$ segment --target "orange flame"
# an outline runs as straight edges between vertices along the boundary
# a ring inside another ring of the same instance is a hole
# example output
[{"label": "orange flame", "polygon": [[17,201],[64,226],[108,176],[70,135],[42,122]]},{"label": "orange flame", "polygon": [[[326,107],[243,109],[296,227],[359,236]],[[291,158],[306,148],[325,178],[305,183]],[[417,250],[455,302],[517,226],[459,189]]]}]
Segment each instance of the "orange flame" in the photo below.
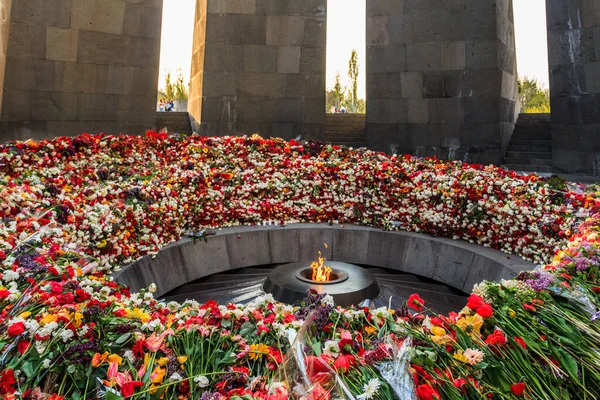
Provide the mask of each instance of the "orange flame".
[{"label": "orange flame", "polygon": [[326,260],[322,255],[320,251],[319,252],[318,261],[313,262],[311,265],[313,272],[312,276],[312,280],[316,282],[326,282],[330,281],[330,277],[332,269],[324,264]]}]

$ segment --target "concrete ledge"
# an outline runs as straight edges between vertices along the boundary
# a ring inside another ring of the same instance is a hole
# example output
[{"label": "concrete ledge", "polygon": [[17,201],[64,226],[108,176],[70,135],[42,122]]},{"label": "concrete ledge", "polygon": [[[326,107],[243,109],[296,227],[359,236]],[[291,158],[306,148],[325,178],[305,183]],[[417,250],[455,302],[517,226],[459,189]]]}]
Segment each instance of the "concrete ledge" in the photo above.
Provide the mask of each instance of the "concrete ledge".
[{"label": "concrete ledge", "polygon": [[534,269],[536,265],[514,255],[508,255],[496,250],[461,241],[400,231],[390,232],[365,226],[351,225],[303,224],[294,224],[283,227],[273,226],[224,228],[205,240],[183,239],[166,247],[154,258],[147,256],[127,266],[113,275],[117,282],[128,285],[135,291],[156,283],[158,297],[182,285],[203,277],[229,270],[268,264],[276,264],[316,259],[319,249],[328,260],[381,267],[414,274],[433,279],[465,292],[470,292],[474,284],[487,280],[511,279],[520,271]]}]

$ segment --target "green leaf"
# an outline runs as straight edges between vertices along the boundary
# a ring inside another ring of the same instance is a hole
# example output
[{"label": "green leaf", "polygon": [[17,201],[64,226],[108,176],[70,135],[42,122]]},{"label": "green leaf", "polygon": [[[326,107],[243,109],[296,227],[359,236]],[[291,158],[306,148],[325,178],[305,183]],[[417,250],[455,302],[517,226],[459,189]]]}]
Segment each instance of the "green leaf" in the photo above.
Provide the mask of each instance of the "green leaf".
[{"label": "green leaf", "polygon": [[256,326],[253,323],[249,322],[244,322],[241,327],[240,331],[240,335],[243,337],[246,337],[251,334],[256,330]]},{"label": "green leaf", "polygon": [[578,380],[578,366],[576,361],[569,353],[559,347],[557,350],[560,364],[573,379]]},{"label": "green leaf", "polygon": [[312,345],[312,348],[315,353],[316,356],[319,357],[321,356],[321,347],[322,347],[320,342],[319,341],[315,341]]},{"label": "green leaf", "polygon": [[32,362],[28,360],[22,364],[21,369],[29,379],[30,378],[34,375],[34,369],[35,369]]},{"label": "green leaf", "polygon": [[227,328],[231,327],[232,323],[230,319],[222,319],[221,322],[221,326],[225,328]]},{"label": "green leaf", "polygon": [[132,333],[126,333],[122,335],[114,342],[117,344],[122,344],[124,343],[130,338],[131,334]]},{"label": "green leaf", "polygon": [[500,389],[504,392],[510,392],[511,388],[511,384],[506,378],[504,374],[503,368],[499,365],[495,366],[489,367],[485,370],[485,376],[490,384]]},{"label": "green leaf", "polygon": [[111,391],[107,390],[106,392],[105,399],[108,400],[124,400],[123,397]]}]

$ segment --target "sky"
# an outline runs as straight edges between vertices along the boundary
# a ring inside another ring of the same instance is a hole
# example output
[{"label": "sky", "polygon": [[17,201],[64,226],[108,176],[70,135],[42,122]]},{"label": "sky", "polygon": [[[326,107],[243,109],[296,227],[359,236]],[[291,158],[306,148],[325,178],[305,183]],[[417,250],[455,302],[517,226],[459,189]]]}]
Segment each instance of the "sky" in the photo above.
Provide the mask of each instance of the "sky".
[{"label": "sky", "polygon": [[[359,64],[359,97],[365,97],[366,34],[365,0],[328,0],[327,88],[333,87],[337,70],[345,87],[350,85],[347,77],[348,63],[352,49],[357,49]],[[548,88],[548,65],[545,10],[545,0],[514,0],[514,10],[518,71],[521,76],[533,77]],[[185,81],[189,82],[190,76],[194,13],[196,0],[164,0],[159,87],[163,88],[166,73],[171,72],[174,76],[179,68],[183,72]]]}]

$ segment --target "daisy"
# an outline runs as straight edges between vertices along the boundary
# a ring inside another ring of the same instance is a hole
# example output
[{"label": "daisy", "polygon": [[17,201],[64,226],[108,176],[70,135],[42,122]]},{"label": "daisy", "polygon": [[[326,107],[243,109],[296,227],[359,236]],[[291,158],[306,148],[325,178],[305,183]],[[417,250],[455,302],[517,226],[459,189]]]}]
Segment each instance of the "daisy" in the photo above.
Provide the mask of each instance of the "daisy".
[{"label": "daisy", "polygon": [[376,378],[372,378],[374,379],[370,379],[368,383],[363,386],[364,393],[362,394],[357,397],[358,400],[368,400],[373,398],[377,393],[381,385],[381,381]]}]

